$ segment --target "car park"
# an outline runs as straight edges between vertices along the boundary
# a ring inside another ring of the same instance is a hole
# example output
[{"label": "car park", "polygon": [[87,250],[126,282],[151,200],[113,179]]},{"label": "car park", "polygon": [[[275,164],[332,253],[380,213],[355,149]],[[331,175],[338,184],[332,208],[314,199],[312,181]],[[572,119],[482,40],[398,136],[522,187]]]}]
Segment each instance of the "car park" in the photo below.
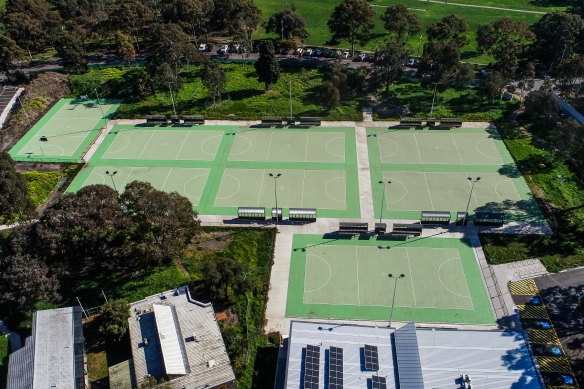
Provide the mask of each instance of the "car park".
[{"label": "car park", "polygon": [[314,56],[320,57],[322,55],[322,51],[320,49],[316,49],[314,52]]},{"label": "car park", "polygon": [[345,59],[351,58],[350,57],[350,53],[348,52],[343,52],[342,54],[342,58]]}]

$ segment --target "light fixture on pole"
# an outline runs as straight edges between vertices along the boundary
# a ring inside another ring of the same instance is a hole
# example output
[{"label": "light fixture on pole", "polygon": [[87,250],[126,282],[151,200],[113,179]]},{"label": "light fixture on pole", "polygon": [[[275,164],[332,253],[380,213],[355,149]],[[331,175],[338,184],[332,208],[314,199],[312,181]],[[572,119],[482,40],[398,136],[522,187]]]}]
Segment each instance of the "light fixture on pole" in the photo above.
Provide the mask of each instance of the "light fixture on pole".
[{"label": "light fixture on pole", "polygon": [[471,188],[467,204],[463,221],[462,226],[465,226],[467,221],[469,207],[473,192],[474,188],[474,185],[482,178],[478,177],[474,179],[470,177],[467,177],[467,181],[471,182]]},{"label": "light fixture on pole", "polygon": [[432,102],[431,111],[429,119],[433,119],[433,111],[436,94],[437,86],[437,85],[441,84],[439,82],[436,82],[432,83],[434,86],[434,90]]},{"label": "light fixture on pole", "polygon": [[390,273],[389,275],[388,273],[388,278],[396,280],[395,281],[394,286],[394,290],[391,308],[391,312],[390,316],[389,327],[391,327],[392,323],[392,319],[394,307],[396,293],[397,285],[397,280],[405,277],[405,274],[403,274],[395,275]]},{"label": "light fixture on pole", "polygon": [[281,221],[281,216],[282,218],[280,211],[278,207],[277,192],[277,180],[280,176],[281,178],[281,173],[269,173],[269,176],[274,179],[274,191],[275,195],[276,217],[276,221]]},{"label": "light fixture on pole", "polygon": [[378,181],[378,183],[383,185],[383,195],[381,205],[380,214],[379,223],[382,223],[382,217],[384,205],[386,194],[386,184],[391,184],[391,182],[390,180],[384,181],[386,180],[382,180]]},{"label": "light fixture on pole", "polygon": [[114,177],[117,173],[117,171],[115,171],[111,172],[106,170],[106,175],[110,176],[114,190],[117,192],[117,189],[115,184]]},{"label": "light fixture on pole", "polygon": [[172,88],[171,89],[172,82],[167,82],[167,83],[169,87],[170,94],[172,102],[174,115],[176,116],[177,114],[175,105],[175,101],[174,100]]}]

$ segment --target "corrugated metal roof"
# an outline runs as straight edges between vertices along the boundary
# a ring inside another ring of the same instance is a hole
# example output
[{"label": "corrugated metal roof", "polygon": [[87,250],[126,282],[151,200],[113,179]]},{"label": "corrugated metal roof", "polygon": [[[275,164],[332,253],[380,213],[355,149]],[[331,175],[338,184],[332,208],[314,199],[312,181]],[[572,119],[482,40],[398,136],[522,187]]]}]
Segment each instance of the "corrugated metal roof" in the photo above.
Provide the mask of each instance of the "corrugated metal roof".
[{"label": "corrugated metal roof", "polygon": [[450,212],[444,211],[422,211],[421,213],[421,217],[424,218],[429,217],[448,218],[452,217],[451,216]]},{"label": "corrugated metal roof", "polygon": [[164,362],[165,370],[168,375],[183,375],[188,373],[186,363],[181,345],[182,341],[179,336],[174,318],[173,307],[166,305],[153,304],[153,308]]},{"label": "corrugated metal roof", "polygon": [[33,372],[34,350],[34,336],[29,336],[26,340],[24,347],[10,354],[9,363],[7,389],[32,389],[33,385]]},{"label": "corrugated metal roof", "polygon": [[238,209],[238,213],[265,213],[265,208],[257,207],[239,207]]},{"label": "corrugated metal roof", "polygon": [[315,215],[317,211],[315,208],[290,208],[289,210],[289,214],[292,215],[296,214],[297,215]]},{"label": "corrugated metal roof", "polygon": [[415,326],[414,322],[411,322],[396,330],[394,334],[399,384],[400,389],[415,389],[424,388],[424,384],[419,352]]}]

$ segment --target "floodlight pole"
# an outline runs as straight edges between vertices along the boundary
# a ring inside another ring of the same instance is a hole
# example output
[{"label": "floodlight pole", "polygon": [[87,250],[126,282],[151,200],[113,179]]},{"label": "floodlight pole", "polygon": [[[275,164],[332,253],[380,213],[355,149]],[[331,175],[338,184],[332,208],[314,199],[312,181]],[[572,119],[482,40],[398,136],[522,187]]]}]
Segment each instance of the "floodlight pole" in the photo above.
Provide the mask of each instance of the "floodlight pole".
[{"label": "floodlight pole", "polygon": [[424,35],[420,34],[418,47],[417,50],[417,56],[419,59],[420,55],[420,51],[421,41],[423,36]]},{"label": "floodlight pole", "polygon": [[280,221],[280,217],[278,211],[279,211],[278,207],[277,194],[277,180],[281,175],[281,173],[273,174],[275,173],[269,173],[269,176],[274,179],[274,191],[275,195],[276,213],[276,221]]},{"label": "floodlight pole", "polygon": [[175,103],[171,86],[172,82],[167,82],[167,84],[168,84],[171,97],[173,107],[173,111],[175,116],[177,115],[175,104]]},{"label": "floodlight pole", "polygon": [[31,124],[29,116],[26,109],[23,104],[20,98],[20,96],[17,97],[20,104],[27,119],[27,121],[30,128]]},{"label": "floodlight pole", "polygon": [[[100,101],[99,95],[97,89],[97,87],[95,88],[94,89],[97,98],[98,104],[98,105],[100,108],[102,114],[102,118],[104,119],[105,122],[105,115],[102,107]],[[105,124],[104,122],[104,126],[105,128]]]},{"label": "floodlight pole", "polygon": [[114,177],[117,173],[117,171],[110,172],[106,170],[106,175],[110,176],[114,190],[117,192],[118,191],[115,184]]},{"label": "floodlight pole", "polygon": [[432,103],[430,117],[428,118],[432,119],[433,117],[433,111],[434,105],[436,94],[437,85],[441,83],[438,82],[434,82],[433,84],[434,86],[434,90]]},{"label": "floodlight pole", "polygon": [[405,274],[395,275],[391,274],[388,274],[388,278],[393,279],[395,279],[394,288],[393,298],[392,300],[391,311],[390,316],[389,327],[391,327],[394,308],[395,299],[397,286],[397,280],[405,277]]},{"label": "floodlight pole", "polygon": [[382,223],[382,217],[384,205],[386,194],[386,184],[391,184],[391,182],[390,180],[386,181],[384,180],[380,180],[378,183],[383,185],[383,195],[381,205],[380,214],[379,223]]},{"label": "floodlight pole", "polygon": [[474,180],[470,177],[467,177],[467,180],[472,183],[470,192],[466,208],[465,213],[463,220],[462,226],[464,227],[467,220],[468,213],[469,207],[473,192],[474,186],[479,180],[480,182],[480,177],[476,177]]}]

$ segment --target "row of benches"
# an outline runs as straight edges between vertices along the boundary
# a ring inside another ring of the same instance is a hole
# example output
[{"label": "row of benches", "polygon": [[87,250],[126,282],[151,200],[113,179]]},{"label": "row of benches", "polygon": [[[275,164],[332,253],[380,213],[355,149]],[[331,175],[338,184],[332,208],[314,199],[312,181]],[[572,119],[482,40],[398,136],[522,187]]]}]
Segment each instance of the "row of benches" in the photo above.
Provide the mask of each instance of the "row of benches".
[{"label": "row of benches", "polygon": [[186,115],[182,116],[176,115],[171,115],[169,118],[165,115],[146,115],[146,123],[149,125],[169,125],[167,124],[180,125],[190,126],[197,125],[204,125],[205,121],[203,116],[191,115]]},{"label": "row of benches", "polygon": [[321,126],[321,117],[303,117],[293,118],[295,117],[284,118],[280,116],[265,116],[261,118],[261,124],[264,126],[280,126],[284,124],[291,125],[295,125],[297,121],[300,126]]},{"label": "row of benches", "polygon": [[[368,233],[369,229],[368,223],[356,222],[339,222],[339,234],[348,235],[359,235]],[[414,235],[421,235],[423,228],[422,224],[403,224],[397,223],[392,225],[392,235],[403,235],[407,236]],[[387,233],[387,223],[375,223],[375,233],[378,235],[382,235]]]},{"label": "row of benches", "polygon": [[[422,127],[423,119],[416,117],[402,117],[400,120],[400,127],[412,128],[413,127]],[[461,127],[463,122],[462,118],[441,118],[438,125],[440,127],[450,128],[457,127]],[[432,119],[428,118],[430,119],[426,119],[426,126],[436,126],[436,119]]]},{"label": "row of benches", "polygon": [[[315,222],[317,218],[317,210],[314,208],[289,208],[288,217],[288,221],[311,222]],[[238,219],[252,221],[264,221],[266,218],[266,208],[262,207],[238,207]],[[282,220],[282,208],[272,208],[271,213],[272,220]]]}]

